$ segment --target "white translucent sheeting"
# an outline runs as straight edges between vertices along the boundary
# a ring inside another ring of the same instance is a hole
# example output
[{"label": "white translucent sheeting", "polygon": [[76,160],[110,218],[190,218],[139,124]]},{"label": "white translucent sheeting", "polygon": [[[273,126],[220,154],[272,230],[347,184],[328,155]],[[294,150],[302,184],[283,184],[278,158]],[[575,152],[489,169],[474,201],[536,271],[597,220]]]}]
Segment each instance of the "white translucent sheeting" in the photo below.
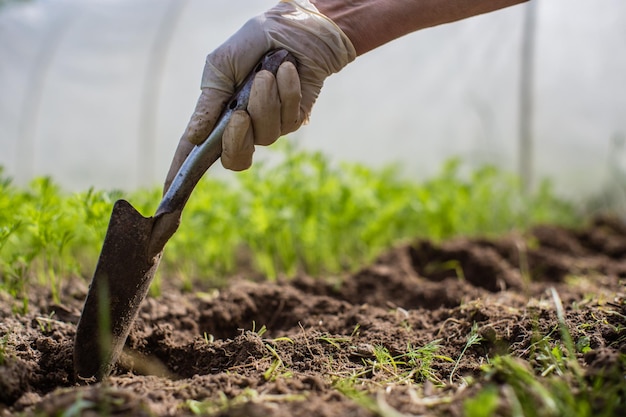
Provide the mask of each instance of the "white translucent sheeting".
[{"label": "white translucent sheeting", "polygon": [[[191,0],[53,0],[11,5],[0,10],[0,165],[20,183],[35,175],[51,175],[69,189],[83,189],[90,186],[125,188],[157,184],[162,180],[179,137],[195,105],[205,55],[235,31],[246,19],[273,5],[275,1]],[[339,160],[359,161],[374,165],[400,164],[407,175],[418,178],[433,174],[445,159],[456,155],[476,166],[489,161],[516,172],[519,152],[518,147],[521,52],[525,5],[414,33],[363,56],[327,82],[313,112],[311,123],[290,137],[308,148],[319,149]],[[563,193],[576,196],[592,194],[619,176],[626,162],[623,140],[626,130],[626,4],[622,0],[537,0],[532,121],[534,178],[550,177]],[[258,159],[269,157],[263,150],[254,155]],[[222,176],[221,167],[211,171]]]}]

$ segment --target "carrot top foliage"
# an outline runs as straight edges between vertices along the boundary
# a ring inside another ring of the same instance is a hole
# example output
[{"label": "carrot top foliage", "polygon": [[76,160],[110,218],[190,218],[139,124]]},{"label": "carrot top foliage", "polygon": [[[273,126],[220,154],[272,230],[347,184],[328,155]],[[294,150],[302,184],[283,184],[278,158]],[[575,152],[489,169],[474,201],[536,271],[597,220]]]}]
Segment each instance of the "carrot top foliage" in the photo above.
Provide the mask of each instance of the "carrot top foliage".
[{"label": "carrot top foliage", "polygon": [[[314,275],[349,271],[369,261],[383,250],[405,239],[421,237],[439,240],[457,235],[494,235],[517,228],[522,229],[539,222],[570,223],[577,219],[574,207],[556,198],[548,183],[543,183],[533,195],[523,196],[518,178],[488,165],[463,176],[463,166],[459,160],[450,160],[435,177],[420,182],[406,179],[395,168],[374,169],[358,164],[334,164],[321,153],[300,150],[287,145],[279,147],[280,161],[275,163],[256,163],[252,169],[227,180],[206,177],[198,184],[185,209],[181,226],[167,246],[160,274],[180,278],[187,283],[200,279],[216,284],[245,265],[247,271],[273,278],[281,274],[290,275],[303,271]],[[160,186],[128,193],[91,189],[77,193],[66,193],[51,178],[37,178],[25,187],[16,187],[0,170],[0,288],[16,297],[23,297],[25,286],[32,282],[40,282],[51,286],[55,295],[61,280],[73,275],[90,279],[103,241],[113,203],[119,198],[126,198],[146,215],[152,215],[160,199]]]}]

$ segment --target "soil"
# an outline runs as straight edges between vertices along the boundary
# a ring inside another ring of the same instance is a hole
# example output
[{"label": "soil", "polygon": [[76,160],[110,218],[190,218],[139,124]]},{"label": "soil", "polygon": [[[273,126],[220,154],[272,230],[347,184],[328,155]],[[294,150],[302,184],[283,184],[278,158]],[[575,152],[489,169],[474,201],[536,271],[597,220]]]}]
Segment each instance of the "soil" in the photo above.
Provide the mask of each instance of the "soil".
[{"label": "soil", "polygon": [[[493,357],[508,354],[538,369],[537,341],[546,336],[551,346],[562,346],[557,307],[561,299],[565,321],[573,341],[587,346],[575,353],[586,378],[613,370],[624,377],[626,346],[626,225],[612,218],[600,217],[576,231],[553,226],[538,226],[525,233],[513,233],[497,239],[460,238],[438,243],[420,239],[392,249],[370,265],[344,278],[299,276],[276,282],[234,279],[221,290],[197,287],[195,292],[183,292],[163,281],[163,295],[145,299],[127,342],[124,354],[111,377],[101,383],[81,385],[74,380],[72,364],[73,338],[88,284],[82,279],[68,279],[62,290],[61,303],[52,303],[50,294],[40,288],[33,288],[28,313],[19,315],[16,301],[3,294],[0,311],[0,415],[129,416],[357,416],[463,416],[463,404],[489,384],[500,388],[502,382],[484,369]],[[410,356],[410,351],[431,347],[432,356]],[[467,343],[471,335],[477,336],[475,343]],[[385,362],[384,358],[395,357],[396,362]],[[498,410],[506,416],[505,405]]]}]

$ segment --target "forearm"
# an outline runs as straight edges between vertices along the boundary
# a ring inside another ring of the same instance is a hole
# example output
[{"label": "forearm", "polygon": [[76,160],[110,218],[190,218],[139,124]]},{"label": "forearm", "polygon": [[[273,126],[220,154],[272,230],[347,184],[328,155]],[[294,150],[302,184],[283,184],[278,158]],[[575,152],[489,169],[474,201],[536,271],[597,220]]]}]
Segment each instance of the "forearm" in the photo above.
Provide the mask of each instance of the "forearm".
[{"label": "forearm", "polygon": [[425,28],[456,21],[473,16],[486,13],[524,2],[529,0],[312,0],[316,7],[338,25],[352,42],[359,56],[375,48],[409,33]]}]

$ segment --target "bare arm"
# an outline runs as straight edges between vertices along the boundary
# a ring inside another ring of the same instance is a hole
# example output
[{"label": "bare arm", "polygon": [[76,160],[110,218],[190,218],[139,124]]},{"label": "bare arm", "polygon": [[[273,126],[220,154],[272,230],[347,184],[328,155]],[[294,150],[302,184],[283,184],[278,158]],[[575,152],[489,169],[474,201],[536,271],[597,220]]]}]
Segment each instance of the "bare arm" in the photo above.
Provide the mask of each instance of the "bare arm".
[{"label": "bare arm", "polygon": [[314,0],[313,2],[318,9],[332,20],[344,31],[355,47],[357,55],[361,55],[386,43],[409,33],[425,28],[456,21],[528,1],[529,0]]}]

